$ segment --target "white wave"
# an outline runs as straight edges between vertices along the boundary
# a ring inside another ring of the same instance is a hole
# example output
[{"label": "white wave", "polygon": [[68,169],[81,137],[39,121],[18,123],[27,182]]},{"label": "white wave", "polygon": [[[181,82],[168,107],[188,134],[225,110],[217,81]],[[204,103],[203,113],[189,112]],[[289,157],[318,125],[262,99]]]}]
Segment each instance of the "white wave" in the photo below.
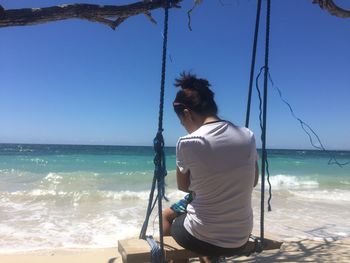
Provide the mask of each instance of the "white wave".
[{"label": "white wave", "polygon": [[[44,202],[43,205],[47,205],[54,204],[59,201],[64,205],[74,204],[72,205],[77,206],[83,203],[86,204],[95,204],[99,202],[108,201],[117,201],[121,202],[128,201],[139,201],[146,202],[149,198],[149,191],[118,191],[120,192],[108,191],[97,190],[91,191],[86,190],[80,191],[66,191],[51,189],[32,189],[34,190],[26,191],[4,192],[0,193],[0,200],[2,204],[8,204],[32,202]],[[178,199],[182,198],[184,194],[180,194]],[[171,197],[175,197],[172,193]]]},{"label": "white wave", "polygon": [[38,165],[46,166],[48,163],[49,162],[43,159],[37,158],[31,158],[30,161],[37,164]]},{"label": "white wave", "polygon": [[270,181],[273,189],[305,189],[318,188],[319,184],[318,182],[314,180],[310,180],[309,178],[305,177],[300,177],[288,175],[279,174],[279,175],[270,176]]},{"label": "white wave", "polygon": [[35,197],[42,196],[54,196],[58,193],[57,192],[53,190],[43,189],[35,189],[31,191],[26,194],[27,193],[23,193],[23,194]]},{"label": "white wave", "polygon": [[147,191],[134,192],[132,191],[122,191],[118,192],[106,191],[98,191],[98,193],[102,196],[107,198],[111,198],[114,200],[148,200],[149,196],[149,192]]},{"label": "white wave", "polygon": [[12,178],[27,176],[29,176],[33,175],[32,173],[11,168],[12,169],[4,169],[0,170],[0,175],[3,176],[10,176]]},{"label": "white wave", "polygon": [[[4,193],[0,193],[0,210],[3,216],[7,214],[12,216],[4,217],[0,222],[0,253],[11,253],[47,249],[103,248],[114,247],[118,240],[138,236],[144,219],[148,201],[149,191],[76,191],[76,192],[35,189],[31,191],[8,193],[6,198],[1,198]],[[266,214],[268,230],[278,234],[283,238],[293,237],[300,238],[304,236],[308,238],[324,238],[350,235],[347,219],[350,215],[348,211],[343,218],[334,213],[329,214],[328,210],[314,206],[304,206],[305,202],[300,202],[298,194],[303,193],[307,195],[316,191],[304,189],[295,189],[296,194],[275,201],[276,206],[280,202],[280,208],[276,207],[273,214]],[[175,189],[167,189],[167,195],[171,201],[162,203],[164,207],[168,206],[173,202],[183,197],[184,193]],[[148,234],[156,235],[158,230],[158,223],[155,212],[150,219]],[[328,223],[333,222],[328,227],[327,231],[321,231],[309,233],[310,228],[315,229]],[[317,190],[320,195],[329,196],[331,192],[324,192]],[[293,227],[301,228],[293,231]],[[299,224],[294,225],[297,219]],[[43,200],[43,195],[48,198]],[[333,202],[329,207],[334,207]]]},{"label": "white wave", "polygon": [[78,213],[73,210],[67,210],[63,211],[59,208],[50,208],[38,206],[29,211],[26,206],[27,211],[21,211],[21,214],[15,212],[10,220],[3,220],[0,224],[0,253],[12,253],[45,249],[70,248],[68,249],[81,248],[99,248],[114,247],[118,240],[138,236],[145,214],[145,205],[133,206],[111,209],[106,209],[86,208]]},{"label": "white wave", "polygon": [[122,165],[126,165],[129,163],[125,161],[113,160],[106,160],[104,161],[103,162],[103,163],[108,164],[115,164]]},{"label": "white wave", "polygon": [[[141,192],[127,191],[114,192],[108,191],[99,191],[100,194],[106,197],[111,197],[115,200],[148,200],[149,198],[149,191],[139,191]],[[178,200],[183,198],[185,194],[185,193],[175,189],[169,189],[167,190],[166,191],[166,196],[172,201]]]},{"label": "white wave", "polygon": [[332,201],[330,202],[339,201],[345,201],[350,202],[350,190],[345,190],[335,189],[333,190],[322,190],[302,191],[291,191],[289,192],[296,196],[304,199],[313,200]]},{"label": "white wave", "polygon": [[54,173],[50,173],[52,172],[48,173],[48,175],[43,178],[43,181],[45,181],[45,180],[51,183],[55,184],[59,184],[60,182],[63,178],[61,175]]}]

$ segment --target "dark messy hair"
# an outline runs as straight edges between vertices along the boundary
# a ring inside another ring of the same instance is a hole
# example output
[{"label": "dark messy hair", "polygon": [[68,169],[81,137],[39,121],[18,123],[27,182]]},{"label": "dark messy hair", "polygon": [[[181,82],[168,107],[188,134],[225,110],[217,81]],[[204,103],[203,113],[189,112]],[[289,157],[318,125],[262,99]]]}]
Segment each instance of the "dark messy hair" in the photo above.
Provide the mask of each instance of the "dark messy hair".
[{"label": "dark messy hair", "polygon": [[175,112],[179,115],[183,114],[184,109],[189,109],[201,115],[216,115],[218,110],[216,104],[214,100],[214,95],[213,91],[209,87],[211,86],[207,79],[197,78],[196,75],[189,72],[181,72],[180,77],[175,79],[175,86],[181,88],[177,93],[173,104]]}]

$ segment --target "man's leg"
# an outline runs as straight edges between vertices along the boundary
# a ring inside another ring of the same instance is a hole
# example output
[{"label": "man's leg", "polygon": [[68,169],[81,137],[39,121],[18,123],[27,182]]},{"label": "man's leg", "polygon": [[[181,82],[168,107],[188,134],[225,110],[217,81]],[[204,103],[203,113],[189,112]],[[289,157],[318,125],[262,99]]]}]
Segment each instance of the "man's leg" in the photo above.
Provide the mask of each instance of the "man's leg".
[{"label": "man's leg", "polygon": [[[174,220],[178,215],[175,211],[170,208],[165,208],[167,209],[164,209],[162,214],[163,222],[163,232],[164,236],[170,236],[171,234],[171,227],[172,223]],[[188,263],[189,261],[188,259],[184,259],[182,260],[170,261],[170,263]]]},{"label": "man's leg", "polygon": [[174,211],[170,208],[165,208],[167,209],[164,209],[162,214],[163,224],[163,232],[164,236],[169,236],[171,235],[170,231],[171,229],[171,225],[173,221],[177,216],[176,212]]}]

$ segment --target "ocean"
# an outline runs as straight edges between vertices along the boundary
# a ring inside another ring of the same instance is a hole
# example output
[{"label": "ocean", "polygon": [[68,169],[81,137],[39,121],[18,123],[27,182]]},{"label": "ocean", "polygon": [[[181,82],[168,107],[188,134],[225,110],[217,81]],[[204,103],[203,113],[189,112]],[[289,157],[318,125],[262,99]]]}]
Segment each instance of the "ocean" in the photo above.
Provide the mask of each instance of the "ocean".
[{"label": "ocean", "polygon": [[[138,236],[144,219],[154,170],[153,159],[153,147],[120,146],[50,145],[10,144],[0,144],[0,253],[12,253],[46,249],[95,248],[115,247],[119,239]],[[268,150],[272,189],[272,212],[265,211],[265,231],[277,236],[283,240],[320,239],[339,239],[350,235],[350,165],[342,167],[328,164],[329,158],[325,152],[304,150]],[[163,203],[164,208],[185,195],[176,189],[175,168],[175,148],[167,146],[166,151],[168,175],[166,179],[166,193],[170,201]],[[260,208],[260,190],[259,185],[253,192],[254,228],[259,234]],[[149,228],[149,234],[157,235],[158,229],[157,216],[155,212],[151,217]],[[350,161],[350,151],[336,151],[335,155],[340,162]],[[266,190],[266,201],[269,194]]]}]

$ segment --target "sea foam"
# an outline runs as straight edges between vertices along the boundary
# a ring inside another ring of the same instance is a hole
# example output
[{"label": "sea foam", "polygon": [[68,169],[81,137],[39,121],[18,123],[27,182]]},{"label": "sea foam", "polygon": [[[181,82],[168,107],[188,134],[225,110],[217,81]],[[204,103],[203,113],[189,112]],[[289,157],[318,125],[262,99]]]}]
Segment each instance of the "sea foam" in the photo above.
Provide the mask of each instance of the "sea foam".
[{"label": "sea foam", "polygon": [[302,191],[289,191],[293,194],[298,197],[309,200],[319,200],[332,202],[337,201],[341,201],[350,202],[350,191],[346,190],[336,189],[329,190],[323,189],[325,190]]},{"label": "sea foam", "polygon": [[[22,252],[30,250],[65,248],[94,248],[115,247],[119,239],[138,236],[145,217],[153,174],[153,164],[154,152],[152,147],[123,147],[35,145],[25,145],[21,147],[5,145],[0,156],[0,252]],[[271,156],[270,169],[273,194],[272,199],[272,213],[265,213],[265,230],[284,239],[292,238],[336,238],[350,235],[349,184],[350,171],[348,167],[336,170],[326,164],[328,160],[315,153],[306,151],[278,151]],[[184,197],[184,192],[176,191],[175,160],[175,148],[170,150],[167,156],[168,170],[166,194],[170,202],[163,202],[163,208]],[[253,198],[256,230],[259,226],[260,192],[256,187]],[[148,234],[158,235],[157,206],[150,219]]]},{"label": "sea foam", "polygon": [[279,175],[274,175],[270,176],[270,181],[273,189],[277,190],[284,189],[311,189],[318,188],[319,184],[316,180],[312,180],[308,177],[299,177],[291,175],[277,174]]}]

